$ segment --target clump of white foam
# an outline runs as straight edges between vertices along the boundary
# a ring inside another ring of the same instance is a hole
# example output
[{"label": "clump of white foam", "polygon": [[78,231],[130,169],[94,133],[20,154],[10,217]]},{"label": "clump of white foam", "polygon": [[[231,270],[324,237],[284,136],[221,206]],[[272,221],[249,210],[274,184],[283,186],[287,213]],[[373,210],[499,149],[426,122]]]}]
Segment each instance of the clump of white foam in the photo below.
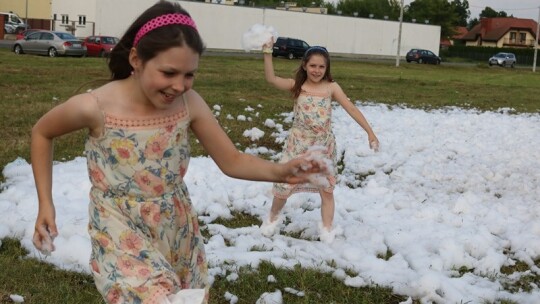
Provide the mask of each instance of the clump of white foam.
[{"label": "clump of white foam", "polygon": [[[319,188],[327,188],[331,186],[329,181],[327,177],[333,170],[333,161],[327,158],[325,153],[328,149],[323,146],[316,145],[309,148],[306,152],[304,156],[306,160],[316,163],[319,167],[325,169],[318,173],[310,174],[307,177],[309,182],[315,186]],[[302,170],[308,170],[311,168],[303,167],[302,166]]]},{"label": "clump of white foam", "polygon": [[254,49],[261,50],[263,45],[273,39],[274,41],[277,40],[278,34],[275,29],[271,26],[267,26],[260,24],[254,24],[248,31],[243,34],[242,41],[242,48],[247,52]]},{"label": "clump of white foam", "polygon": [[53,244],[54,240],[54,236],[53,238],[49,233],[42,241],[42,247],[40,251],[43,254],[49,256],[55,249]]}]

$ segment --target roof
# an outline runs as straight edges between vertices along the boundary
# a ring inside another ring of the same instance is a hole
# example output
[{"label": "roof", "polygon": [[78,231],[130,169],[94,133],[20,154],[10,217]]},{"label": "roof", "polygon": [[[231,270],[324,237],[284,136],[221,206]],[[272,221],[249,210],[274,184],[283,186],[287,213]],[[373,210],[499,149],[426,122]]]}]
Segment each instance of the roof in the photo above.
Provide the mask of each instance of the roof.
[{"label": "roof", "polygon": [[452,36],[452,39],[461,39],[468,33],[468,29],[467,28],[463,26],[460,26],[455,28],[456,34]]},{"label": "roof", "polygon": [[477,36],[481,36],[482,40],[487,41],[498,41],[509,31],[513,29],[530,31],[536,38],[536,32],[537,22],[532,19],[524,19],[512,17],[497,17],[495,18],[481,18],[480,23],[475,26],[466,34],[461,38],[464,40],[477,40]]}]

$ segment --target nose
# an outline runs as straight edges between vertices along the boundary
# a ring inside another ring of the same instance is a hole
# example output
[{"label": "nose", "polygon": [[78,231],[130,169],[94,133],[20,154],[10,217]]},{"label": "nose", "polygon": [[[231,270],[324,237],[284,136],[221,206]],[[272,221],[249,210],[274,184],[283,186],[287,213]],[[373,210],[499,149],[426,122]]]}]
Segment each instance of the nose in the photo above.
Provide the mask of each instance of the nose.
[{"label": "nose", "polygon": [[177,92],[184,92],[186,86],[185,83],[185,77],[181,76],[180,76],[175,79],[174,80],[172,87],[172,89],[176,91]]}]

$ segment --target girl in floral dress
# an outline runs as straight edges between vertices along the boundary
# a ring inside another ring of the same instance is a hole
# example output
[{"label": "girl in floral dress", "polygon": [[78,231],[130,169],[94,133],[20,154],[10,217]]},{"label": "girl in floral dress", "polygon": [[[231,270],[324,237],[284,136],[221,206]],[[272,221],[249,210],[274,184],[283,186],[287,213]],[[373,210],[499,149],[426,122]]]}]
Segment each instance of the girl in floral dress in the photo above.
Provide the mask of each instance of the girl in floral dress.
[{"label": "girl in floral dress", "polygon": [[294,79],[288,78],[282,78],[275,75],[272,60],[273,40],[263,45],[265,77],[267,81],[278,89],[290,91],[294,99],[294,121],[283,149],[281,162],[284,162],[299,156],[311,153],[312,147],[323,147],[322,152],[323,157],[333,162],[334,171],[327,178],[327,182],[320,184],[307,183],[301,184],[275,183],[273,189],[274,198],[268,218],[264,220],[261,226],[262,233],[267,236],[273,235],[277,230],[278,226],[282,220],[279,214],[291,194],[299,192],[319,192],[321,197],[321,212],[322,222],[319,226],[319,234],[320,240],[329,243],[333,241],[338,229],[333,229],[333,219],[335,206],[333,192],[336,181],[336,146],[335,139],[331,126],[332,100],[337,101],[356,122],[366,131],[370,148],[377,150],[379,142],[368,122],[360,111],[347,97],[340,86],[333,81],[330,71],[330,59],[326,48],[318,46],[310,47],[305,53]]},{"label": "girl in floral dress", "polygon": [[88,93],[80,94],[53,108],[37,122],[32,131],[31,152],[32,164],[39,202],[39,211],[36,221],[33,243],[40,250],[54,251],[53,239],[58,233],[52,196],[52,180],[53,138],[80,129],[87,129],[89,134],[85,148],[91,184],[88,229],[92,243],[90,266],[97,288],[107,303],[203,303],[208,301],[208,275],[203,239],[184,179],[190,156],[188,133],[190,129],[223,172],[229,176],[242,179],[294,183],[307,181],[308,175],[322,170],[318,163],[304,158],[297,158],[282,164],[276,164],[238,151],[217,122],[203,98],[192,89],[194,78],[204,46],[193,19],[176,2],[160,1],[141,14],[128,29],[112,52],[108,62],[111,78],[110,82]]}]

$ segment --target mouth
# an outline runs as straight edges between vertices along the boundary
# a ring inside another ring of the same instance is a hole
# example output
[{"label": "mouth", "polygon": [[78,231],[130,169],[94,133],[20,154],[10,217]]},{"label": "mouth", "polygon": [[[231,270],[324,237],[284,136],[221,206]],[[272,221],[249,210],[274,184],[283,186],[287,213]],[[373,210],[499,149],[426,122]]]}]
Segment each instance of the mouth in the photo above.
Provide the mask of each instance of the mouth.
[{"label": "mouth", "polygon": [[161,92],[161,93],[164,98],[165,102],[170,103],[172,103],[175,99],[177,96],[176,94],[172,94],[164,92]]}]

